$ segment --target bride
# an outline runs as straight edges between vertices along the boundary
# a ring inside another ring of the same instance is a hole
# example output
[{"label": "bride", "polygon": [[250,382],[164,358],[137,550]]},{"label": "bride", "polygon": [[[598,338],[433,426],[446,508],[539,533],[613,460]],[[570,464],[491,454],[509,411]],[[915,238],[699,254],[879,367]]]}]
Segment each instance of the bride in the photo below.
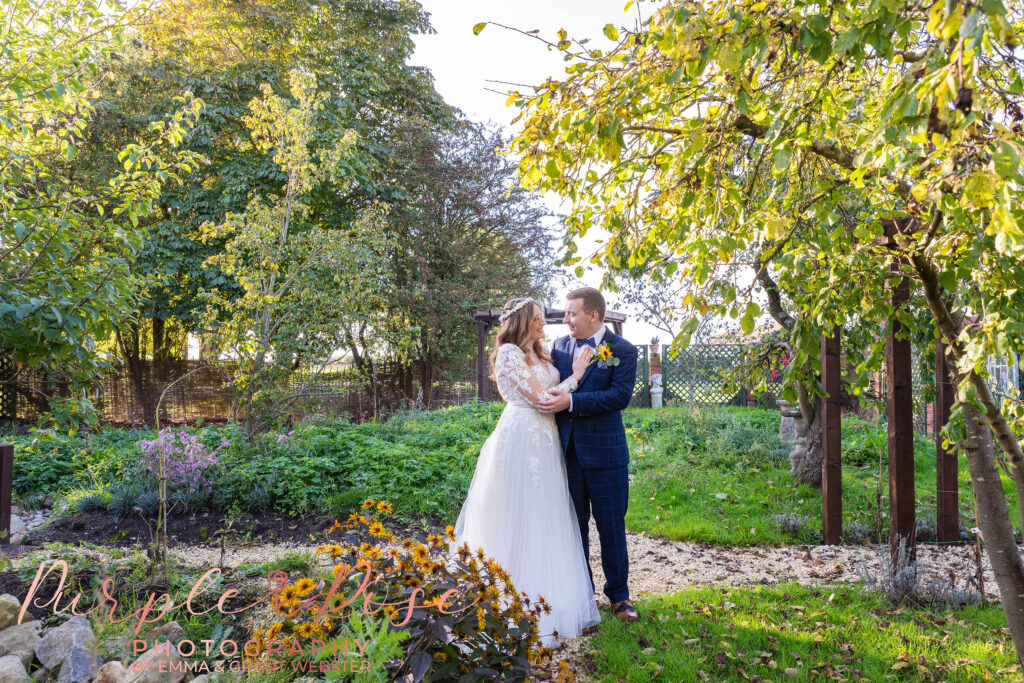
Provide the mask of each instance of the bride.
[{"label": "bride", "polygon": [[533,603],[542,595],[551,607],[551,613],[541,617],[538,625],[543,645],[552,645],[558,636],[575,637],[586,627],[600,621],[575,513],[567,483],[565,465],[554,416],[540,412],[534,407],[553,387],[573,392],[592,355],[589,347],[573,362],[573,374],[559,385],[559,374],[543,344],[545,319],[541,307],[528,298],[517,298],[506,303],[501,316],[496,349],[490,360],[500,394],[507,404],[494,430],[482,448],[468,493],[455,527],[455,547],[467,543],[472,551],[481,548],[507,571],[517,591],[528,595]]}]

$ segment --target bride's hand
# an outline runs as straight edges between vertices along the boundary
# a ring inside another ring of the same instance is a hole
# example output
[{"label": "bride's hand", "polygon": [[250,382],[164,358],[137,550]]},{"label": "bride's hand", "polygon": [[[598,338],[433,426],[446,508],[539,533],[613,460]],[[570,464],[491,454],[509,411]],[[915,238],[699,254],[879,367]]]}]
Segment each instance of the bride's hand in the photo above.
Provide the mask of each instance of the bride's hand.
[{"label": "bride's hand", "polygon": [[573,362],[573,376],[578,383],[583,375],[586,368],[589,364],[594,350],[589,346],[585,346],[582,350],[577,358]]}]

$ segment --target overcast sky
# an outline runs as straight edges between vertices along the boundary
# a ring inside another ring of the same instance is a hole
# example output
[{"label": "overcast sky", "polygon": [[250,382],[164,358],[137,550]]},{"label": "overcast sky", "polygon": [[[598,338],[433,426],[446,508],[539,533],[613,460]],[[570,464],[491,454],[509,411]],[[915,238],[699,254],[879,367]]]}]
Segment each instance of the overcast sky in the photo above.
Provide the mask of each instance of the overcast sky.
[{"label": "overcast sky", "polygon": [[[428,68],[433,72],[437,90],[451,104],[461,109],[468,118],[502,126],[511,131],[510,125],[518,110],[505,107],[507,96],[494,91],[513,89],[504,83],[528,85],[540,84],[549,76],[560,78],[564,73],[563,53],[548,49],[542,42],[489,24],[480,35],[473,35],[473,26],[479,22],[490,21],[527,31],[538,29],[544,38],[553,41],[558,30],[564,27],[573,38],[591,38],[591,46],[602,47],[608,43],[601,30],[608,22],[620,27],[635,27],[638,16],[635,4],[627,13],[623,11],[626,0],[475,0],[421,0],[421,4],[431,15],[431,23],[437,34],[415,37],[416,51],[411,62]],[[623,335],[633,343],[649,343],[652,336],[659,335],[664,343],[668,336],[639,321],[632,310],[617,304],[614,293],[606,294],[610,307],[625,311],[629,316]],[[593,271],[584,276],[584,283],[597,286],[603,273]],[[553,195],[544,199],[552,211],[567,211]],[[560,325],[549,327],[549,337],[564,335],[567,329]],[[581,245],[581,252],[593,247],[591,243]],[[645,13],[651,4],[645,3],[640,6]],[[560,307],[561,301],[551,302]]]}]

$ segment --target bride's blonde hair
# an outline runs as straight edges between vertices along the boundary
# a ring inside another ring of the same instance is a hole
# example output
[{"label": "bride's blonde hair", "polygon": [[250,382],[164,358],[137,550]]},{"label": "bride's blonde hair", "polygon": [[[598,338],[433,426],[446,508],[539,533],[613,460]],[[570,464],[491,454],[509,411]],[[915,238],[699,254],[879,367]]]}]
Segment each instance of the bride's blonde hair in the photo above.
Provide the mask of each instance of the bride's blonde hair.
[{"label": "bride's blonde hair", "polygon": [[496,345],[490,357],[491,376],[494,377],[494,372],[498,349],[504,344],[514,344],[527,353],[532,349],[537,358],[544,362],[551,362],[551,358],[542,340],[530,341],[530,329],[534,315],[533,305],[540,307],[543,316],[545,308],[528,297],[519,297],[510,300],[504,305],[502,314],[505,319],[501,322],[497,335]]}]

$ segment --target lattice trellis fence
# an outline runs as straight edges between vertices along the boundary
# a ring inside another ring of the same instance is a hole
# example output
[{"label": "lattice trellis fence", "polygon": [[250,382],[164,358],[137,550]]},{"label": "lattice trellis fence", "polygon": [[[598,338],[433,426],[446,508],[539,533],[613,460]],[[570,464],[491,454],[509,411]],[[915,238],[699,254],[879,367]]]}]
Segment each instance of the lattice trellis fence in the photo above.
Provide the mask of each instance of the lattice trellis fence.
[{"label": "lattice trellis fence", "polygon": [[16,394],[14,386],[3,382],[14,376],[16,369],[13,354],[10,350],[0,348],[0,423],[13,421],[16,417]]},{"label": "lattice trellis fence", "polygon": [[636,379],[633,396],[629,406],[636,407],[646,407],[650,406],[650,369],[649,348],[645,345],[637,346],[638,350],[638,357]]},{"label": "lattice trellis fence", "polygon": [[[738,344],[703,344],[690,347],[673,357],[666,353],[662,360],[662,370],[665,401],[704,406],[745,405],[746,397],[744,390],[728,392],[725,387],[727,372],[741,365],[744,361],[745,347]],[[768,390],[781,388],[780,382],[768,379]]]}]

